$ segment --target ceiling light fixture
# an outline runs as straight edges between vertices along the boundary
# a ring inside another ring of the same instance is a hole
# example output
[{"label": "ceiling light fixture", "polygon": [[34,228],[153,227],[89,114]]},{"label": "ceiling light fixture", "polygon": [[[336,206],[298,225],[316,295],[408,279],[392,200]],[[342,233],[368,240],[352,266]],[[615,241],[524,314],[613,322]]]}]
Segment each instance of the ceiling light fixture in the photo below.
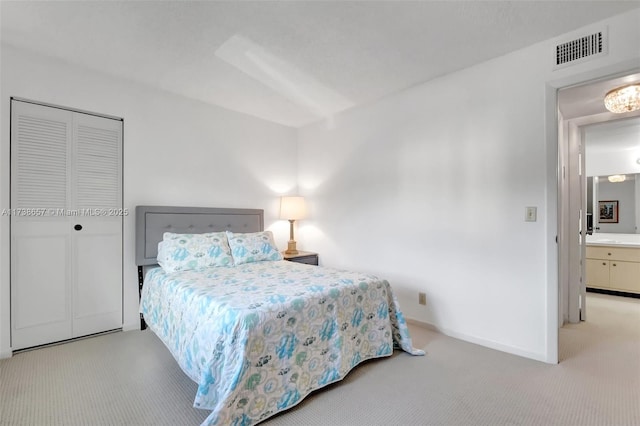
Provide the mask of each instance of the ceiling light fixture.
[{"label": "ceiling light fixture", "polygon": [[606,109],[614,113],[623,113],[640,110],[640,84],[633,84],[614,89],[610,91],[605,95],[604,102]]},{"label": "ceiling light fixture", "polygon": [[610,175],[612,176],[608,176],[608,181],[612,183],[616,183],[623,182],[626,180],[626,176],[624,175]]}]

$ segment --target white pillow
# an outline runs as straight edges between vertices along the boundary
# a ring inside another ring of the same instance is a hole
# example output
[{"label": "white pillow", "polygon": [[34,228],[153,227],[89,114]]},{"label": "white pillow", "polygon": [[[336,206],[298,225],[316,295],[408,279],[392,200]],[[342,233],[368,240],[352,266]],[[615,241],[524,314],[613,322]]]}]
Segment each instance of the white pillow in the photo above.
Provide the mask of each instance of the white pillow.
[{"label": "white pillow", "polygon": [[191,270],[199,270],[211,267],[228,266],[233,266],[233,260],[228,242],[226,232],[195,234],[179,234],[167,232],[163,234],[163,241],[159,243],[157,260],[159,265],[167,272],[171,272]]},{"label": "white pillow", "polygon": [[246,263],[264,261],[271,261],[282,260],[283,258],[275,244],[272,231],[266,231],[251,233],[234,233],[227,230],[227,237],[233,258],[234,264],[238,265]]}]

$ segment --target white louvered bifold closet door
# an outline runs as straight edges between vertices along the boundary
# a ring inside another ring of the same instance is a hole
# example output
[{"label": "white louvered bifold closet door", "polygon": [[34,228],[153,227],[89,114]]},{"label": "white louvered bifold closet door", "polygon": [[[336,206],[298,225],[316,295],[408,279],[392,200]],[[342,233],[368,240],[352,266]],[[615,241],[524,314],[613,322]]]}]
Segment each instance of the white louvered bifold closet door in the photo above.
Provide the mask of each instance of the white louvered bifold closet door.
[{"label": "white louvered bifold closet door", "polygon": [[71,266],[69,262],[71,236],[66,218],[61,216],[48,215],[49,211],[44,209],[67,209],[69,204],[70,160],[70,151],[72,131],[72,113],[64,110],[48,108],[21,102],[12,102],[11,175],[11,287],[12,346],[14,350],[45,343],[72,338],[71,321]]},{"label": "white louvered bifold closet door", "polygon": [[122,325],[122,121],[20,101],[12,100],[11,173],[11,285],[12,349],[16,350],[118,328]]},{"label": "white louvered bifold closet door", "polygon": [[77,114],[74,118],[74,143],[72,191],[73,202],[79,215],[72,219],[74,227],[79,224],[83,230],[72,232],[73,257],[76,262],[73,293],[73,328],[75,337],[121,327],[122,321],[122,186],[121,178],[122,162],[122,122],[84,114]]}]

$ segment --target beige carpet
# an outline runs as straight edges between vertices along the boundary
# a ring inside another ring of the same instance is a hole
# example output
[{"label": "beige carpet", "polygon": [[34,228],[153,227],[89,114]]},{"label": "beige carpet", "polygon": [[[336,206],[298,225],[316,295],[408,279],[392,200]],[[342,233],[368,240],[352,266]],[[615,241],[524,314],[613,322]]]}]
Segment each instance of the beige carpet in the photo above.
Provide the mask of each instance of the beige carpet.
[{"label": "beige carpet", "polygon": [[[550,365],[499,352],[412,326],[415,346],[426,349],[427,357],[413,357],[397,351],[393,357],[366,363],[357,368],[343,381],[313,394],[293,409],[268,420],[263,425],[624,425],[640,425],[640,300],[588,294],[588,322],[566,327],[561,330],[561,364]],[[197,386],[185,376],[154,333],[148,331],[111,334],[18,354],[10,359],[0,361],[0,425],[198,425],[209,413],[191,407]]]}]

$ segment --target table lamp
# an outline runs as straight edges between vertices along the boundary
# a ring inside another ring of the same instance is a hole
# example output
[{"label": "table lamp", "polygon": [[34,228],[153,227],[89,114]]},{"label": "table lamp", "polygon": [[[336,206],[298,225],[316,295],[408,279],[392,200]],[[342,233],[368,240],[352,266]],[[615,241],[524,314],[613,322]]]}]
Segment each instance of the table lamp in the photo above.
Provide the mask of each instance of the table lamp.
[{"label": "table lamp", "polygon": [[303,219],[308,215],[304,198],[300,196],[281,196],[280,218],[290,221],[290,237],[285,254],[298,254],[294,237],[294,224],[295,220]]}]

